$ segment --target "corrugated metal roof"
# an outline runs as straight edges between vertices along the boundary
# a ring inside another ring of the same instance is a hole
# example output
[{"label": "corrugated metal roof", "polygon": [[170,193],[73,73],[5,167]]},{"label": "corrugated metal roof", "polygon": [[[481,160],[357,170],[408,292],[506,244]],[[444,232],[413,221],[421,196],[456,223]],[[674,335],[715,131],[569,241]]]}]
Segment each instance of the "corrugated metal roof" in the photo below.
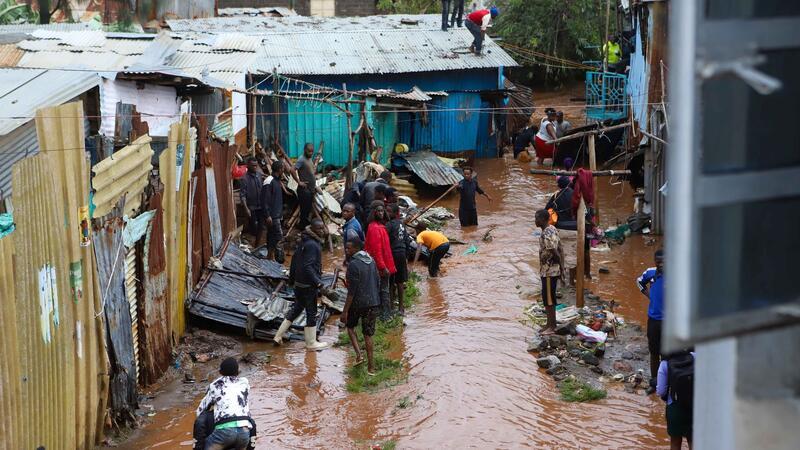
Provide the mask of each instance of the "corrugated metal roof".
[{"label": "corrugated metal roof", "polygon": [[3,115],[14,119],[0,119],[0,135],[4,135],[32,119],[36,110],[43,107],[59,105],[78,96],[99,84],[100,78],[96,73],[72,71],[9,69],[0,69],[0,109]]},{"label": "corrugated metal roof", "polygon": [[16,67],[24,52],[18,48],[16,44],[6,44],[4,45],[0,45],[0,67]]},{"label": "corrugated metal roof", "polygon": [[428,92],[422,91],[419,87],[415,86],[412,89],[406,92],[399,92],[389,89],[370,89],[359,91],[359,95],[373,96],[379,98],[387,98],[419,102],[426,102],[432,100],[432,96],[448,96],[447,92],[434,91],[436,92]]},{"label": "corrugated metal roof", "polygon": [[433,186],[451,186],[464,178],[458,171],[442,162],[433,152],[427,151],[407,152],[399,156],[404,159],[406,167],[419,177],[426,183]]},{"label": "corrugated metal roof", "polygon": [[255,8],[244,7],[240,8],[218,8],[218,17],[230,17],[251,16],[255,17],[260,16],[279,16],[283,17],[290,16],[296,16],[297,14],[293,9],[282,7],[267,7]]},{"label": "corrugated metal roof", "polygon": [[377,30],[407,30],[411,31],[428,30],[441,30],[441,16],[437,14],[419,15],[403,15],[397,14],[360,17],[312,17],[300,16],[278,17],[223,17],[188,20],[167,20],[167,24],[172,31],[179,32],[212,33],[225,33],[238,32],[248,34],[299,32],[321,32]]},{"label": "corrugated metal roof", "polygon": [[37,30],[31,33],[31,36],[37,39],[56,40],[61,42],[66,45],[81,47],[100,47],[104,45],[106,40],[105,33],[99,30],[69,31]]},{"label": "corrugated metal roof", "polygon": [[40,40],[26,40],[16,44],[19,49],[31,52],[43,51],[60,52],[81,52],[104,53],[114,53],[124,55],[141,55],[150,44],[151,41],[131,39],[112,39],[104,40],[102,44],[97,45],[97,42],[89,41],[76,45],[70,44],[64,41],[53,39],[42,39]]},{"label": "corrugated metal roof", "polygon": [[149,173],[152,168],[151,162],[153,151],[149,144],[152,140],[149,136],[145,135],[138,138],[134,142],[93,166],[91,171],[95,174],[92,180],[92,186],[95,191],[93,202],[96,207],[94,214],[97,218],[109,213],[124,194],[126,197],[124,213],[132,216],[141,204],[141,194],[148,183]]},{"label": "corrugated metal roof", "polygon": [[75,72],[75,69],[86,69],[87,73],[98,72],[113,72],[122,70],[131,65],[138,59],[141,55],[121,55],[111,52],[81,52],[59,51],[43,51],[39,52],[26,52],[18,62],[17,67],[45,69],[63,69]]},{"label": "corrugated metal roof", "polygon": [[270,73],[275,67],[281,74],[296,75],[368,74],[402,73],[506,67],[519,65],[504,50],[488,38],[484,43],[485,53],[481,57],[464,51],[471,45],[473,38],[468,30],[460,29],[451,32],[431,31],[404,32],[395,31],[326,32],[274,34],[263,35],[263,44],[258,57],[252,67],[253,72]]},{"label": "corrugated metal roof", "polygon": [[15,33],[31,33],[38,30],[61,31],[69,31],[94,30],[98,29],[98,24],[90,22],[64,23],[38,24],[26,24],[0,25],[0,34]]}]

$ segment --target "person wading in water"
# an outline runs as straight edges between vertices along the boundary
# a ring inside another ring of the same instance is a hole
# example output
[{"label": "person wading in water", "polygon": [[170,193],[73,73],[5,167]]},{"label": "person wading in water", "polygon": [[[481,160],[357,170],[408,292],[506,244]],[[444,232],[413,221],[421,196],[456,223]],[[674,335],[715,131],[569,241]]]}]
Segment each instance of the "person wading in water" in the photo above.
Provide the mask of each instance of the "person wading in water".
[{"label": "person wading in water", "polygon": [[475,193],[482,195],[491,202],[492,198],[482,190],[477,181],[474,177],[474,173],[471,167],[464,167],[463,172],[464,177],[460,182],[456,184],[460,194],[459,211],[459,219],[461,227],[474,226],[478,226],[478,220]]}]

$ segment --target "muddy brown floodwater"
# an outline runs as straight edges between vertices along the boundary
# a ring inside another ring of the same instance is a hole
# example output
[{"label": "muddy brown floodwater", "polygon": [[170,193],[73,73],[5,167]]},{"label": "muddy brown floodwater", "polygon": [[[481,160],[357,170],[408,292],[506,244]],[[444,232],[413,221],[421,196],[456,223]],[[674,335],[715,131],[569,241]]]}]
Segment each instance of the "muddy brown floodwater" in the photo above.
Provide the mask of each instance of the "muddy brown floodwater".
[{"label": "muddy brown floodwater", "polygon": [[[453,257],[443,261],[444,276],[421,282],[422,296],[408,316],[396,354],[405,359],[408,370],[408,382],[376,393],[349,394],[345,387],[345,367],[351,362],[346,347],[307,354],[299,342],[275,350],[263,343],[247,344],[247,351],[267,349],[272,355],[271,364],[251,375],[251,410],[259,428],[259,449],[329,448],[334,449],[369,448],[370,444],[394,440],[400,449],[467,448],[544,448],[548,449],[661,448],[668,446],[661,400],[611,389],[606,399],[587,404],[561,402],[554,381],[536,367],[535,357],[526,352],[526,338],[532,330],[520,322],[523,308],[537,298],[531,293],[538,292],[537,256],[534,252],[533,211],[545,203],[545,194],[554,190],[555,177],[528,175],[528,166],[509,159],[478,160],[477,169],[480,183],[496,201],[491,204],[479,198],[479,228],[461,232],[456,219],[445,230],[453,238],[478,245],[478,254],[463,256],[466,246],[452,245]],[[616,299],[621,305],[618,310],[627,320],[645,323],[647,300],[635,289],[634,278],[649,265],[658,242],[647,245],[648,238],[637,234],[609,252],[592,252],[594,281],[588,286],[603,297]],[[135,434],[121,449],[189,448],[195,397],[178,404],[156,404],[156,421]],[[600,181],[601,222],[605,226],[625,220],[632,208],[631,190],[624,184],[613,185],[606,178]],[[490,225],[496,225],[491,243],[482,242],[481,237]],[[330,322],[324,340],[335,340],[336,325]],[[451,196],[443,205],[457,209],[457,197]],[[413,404],[399,409],[398,402],[407,397]],[[611,274],[598,275],[600,265],[609,269]]]}]

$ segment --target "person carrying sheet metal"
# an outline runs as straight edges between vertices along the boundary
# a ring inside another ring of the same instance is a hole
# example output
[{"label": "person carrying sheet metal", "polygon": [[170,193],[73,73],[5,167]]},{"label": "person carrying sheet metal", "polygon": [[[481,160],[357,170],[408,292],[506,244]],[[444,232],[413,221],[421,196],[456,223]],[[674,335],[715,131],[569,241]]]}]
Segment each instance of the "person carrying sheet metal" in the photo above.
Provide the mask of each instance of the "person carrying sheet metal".
[{"label": "person carrying sheet metal", "polygon": [[465,23],[466,27],[472,34],[474,39],[470,49],[475,55],[481,55],[481,51],[487,28],[491,25],[491,21],[500,14],[497,7],[492,7],[489,9],[484,9],[475,11],[469,14]]}]

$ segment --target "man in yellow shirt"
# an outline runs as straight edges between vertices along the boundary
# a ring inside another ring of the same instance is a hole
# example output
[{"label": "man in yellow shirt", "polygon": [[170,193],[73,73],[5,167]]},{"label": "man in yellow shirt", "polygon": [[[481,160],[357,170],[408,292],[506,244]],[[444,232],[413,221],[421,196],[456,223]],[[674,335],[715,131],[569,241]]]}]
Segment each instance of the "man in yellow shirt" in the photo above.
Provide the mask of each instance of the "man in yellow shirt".
[{"label": "man in yellow shirt", "polygon": [[429,252],[428,265],[430,277],[438,277],[441,259],[446,255],[450,247],[449,241],[443,233],[431,230],[427,230],[427,226],[421,223],[417,227],[418,232],[416,240],[418,245],[414,259],[415,264],[421,254],[421,246],[423,245],[428,248]]},{"label": "man in yellow shirt", "polygon": [[607,43],[603,46],[603,51],[606,57],[607,66],[609,71],[617,71],[617,67],[622,58],[622,53],[620,45],[618,42],[618,38],[614,35],[609,35]]}]

